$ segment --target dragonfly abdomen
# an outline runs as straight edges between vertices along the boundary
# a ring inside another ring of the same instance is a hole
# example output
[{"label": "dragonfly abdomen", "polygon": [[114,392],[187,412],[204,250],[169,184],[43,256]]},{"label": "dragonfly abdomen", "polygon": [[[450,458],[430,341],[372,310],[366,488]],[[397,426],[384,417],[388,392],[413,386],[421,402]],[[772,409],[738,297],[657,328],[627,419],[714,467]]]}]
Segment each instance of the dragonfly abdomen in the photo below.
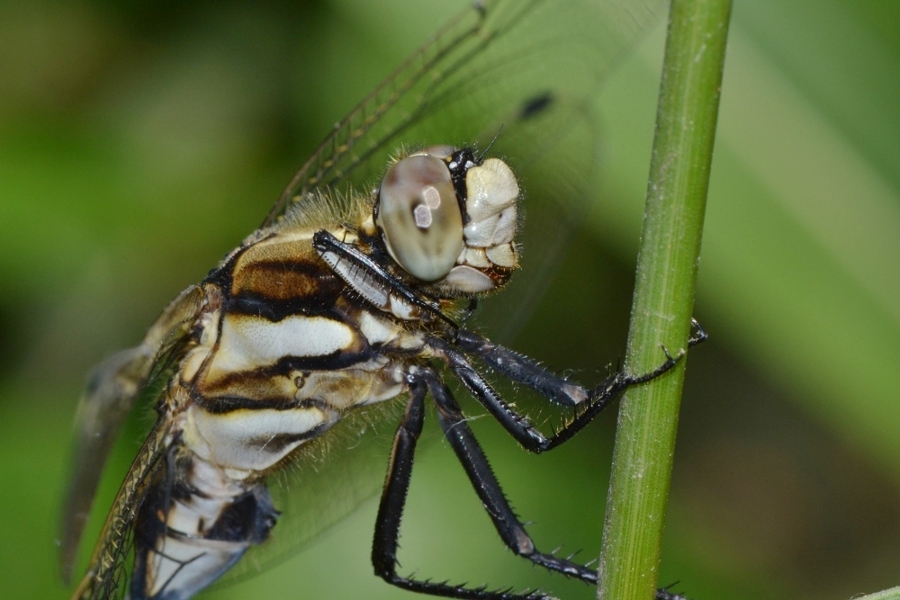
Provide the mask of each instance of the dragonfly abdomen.
[{"label": "dragonfly abdomen", "polygon": [[142,505],[135,524],[135,563],[131,586],[131,600],[176,600],[189,598],[215,581],[237,561],[251,545],[264,541],[275,524],[278,514],[264,485],[231,479],[220,467],[199,457],[188,446],[182,437],[178,436],[169,449],[166,468],[159,471]]}]

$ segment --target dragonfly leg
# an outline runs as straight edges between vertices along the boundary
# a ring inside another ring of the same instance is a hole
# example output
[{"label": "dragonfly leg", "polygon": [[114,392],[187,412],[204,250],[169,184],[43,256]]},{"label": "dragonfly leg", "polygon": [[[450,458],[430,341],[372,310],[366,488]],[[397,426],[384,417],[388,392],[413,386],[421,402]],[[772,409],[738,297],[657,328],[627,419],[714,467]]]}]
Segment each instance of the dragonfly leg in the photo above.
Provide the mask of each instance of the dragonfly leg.
[{"label": "dragonfly leg", "polygon": [[437,376],[433,375],[428,380],[428,387],[437,404],[439,420],[445,436],[462,464],[474,488],[503,541],[515,554],[524,557],[540,566],[592,584],[597,583],[597,574],[595,570],[537,550],[533,542],[507,500],[477,440],[468,425],[465,417],[448,388]]},{"label": "dragonfly leg", "polygon": [[[593,390],[577,386],[545,370],[541,382],[545,384],[556,379],[569,388],[574,388],[584,399],[579,402],[585,409],[552,435],[544,435],[523,415],[518,412],[503,399],[460,352],[446,353],[450,368],[463,382],[471,393],[524,448],[537,454],[551,450],[571,438],[588,424],[605,408],[631,386],[643,383],[661,375],[674,367],[680,357],[667,356],[666,361],[649,373],[635,377],[618,371]],[[520,357],[527,367],[541,368],[524,357]],[[563,395],[571,392],[561,391],[554,395]],[[519,382],[528,385],[528,381]],[[549,393],[544,396],[552,397]]]},{"label": "dragonfly leg", "polygon": [[[502,346],[493,343],[483,337],[468,331],[459,330],[455,339],[455,346],[464,352],[475,355],[486,364],[512,380],[527,386],[556,403],[567,406],[573,406],[581,403],[591,395],[588,390],[553,373],[527,357]],[[671,358],[666,352],[668,360],[655,370],[641,376],[631,377],[633,384],[642,383],[662,374],[674,365]],[[708,335],[696,320],[692,319],[693,332],[688,341],[688,347],[692,347],[706,340]],[[677,362],[683,352],[673,359]]]},{"label": "dragonfly leg", "polygon": [[525,416],[515,411],[472,365],[465,356],[448,345],[437,340],[431,340],[431,345],[441,351],[451,370],[466,387],[469,391],[492,415],[522,446],[530,451],[537,453],[543,452],[549,441],[540,431],[535,428]]},{"label": "dragonfly leg", "polygon": [[[536,391],[553,402],[565,406],[575,406],[588,399],[589,392],[581,386],[555,374],[525,356],[507,348],[493,343],[489,340],[472,332],[460,330],[455,339],[455,346],[466,353],[475,355],[484,363],[513,381],[520,383]],[[458,359],[454,361],[462,364]]]},{"label": "dragonfly leg", "polygon": [[392,584],[407,588],[412,582],[397,575],[396,570],[399,531],[409,486],[416,445],[422,430],[424,418],[424,408],[423,404],[426,388],[424,382],[415,378],[409,384],[410,396],[405,413],[398,428],[393,441],[388,471],[384,485],[376,521],[372,553],[372,561],[376,574]]},{"label": "dragonfly leg", "polygon": [[[424,368],[410,378],[410,397],[405,414],[394,438],[389,467],[378,511],[372,553],[372,560],[376,574],[392,585],[414,592],[470,600],[551,600],[551,597],[536,591],[517,594],[507,590],[489,590],[484,587],[470,588],[445,582],[422,581],[398,575],[396,570],[399,531],[410,480],[416,444],[422,429],[424,414],[424,400],[427,390],[437,388],[442,397],[449,396],[449,392],[434,372]],[[516,520],[470,431],[464,427],[476,449],[481,464],[474,471],[486,471],[493,488],[488,494],[493,503],[505,509],[503,530],[493,508],[489,510],[507,544],[516,551],[517,545],[530,540]],[[505,522],[509,518],[516,524],[517,530],[506,526]],[[448,433],[448,439],[455,434],[456,427],[451,425],[452,433]],[[464,462],[467,472],[474,472],[468,465],[467,458]],[[519,539],[513,534],[520,532]],[[464,426],[464,421],[457,421]],[[442,415],[442,426],[445,420]]]},{"label": "dragonfly leg", "polygon": [[[477,441],[466,423],[465,418],[448,389],[434,374],[429,381],[429,388],[438,406],[441,424],[447,438],[457,454],[482,502],[506,545],[515,552],[546,568],[596,584],[597,573],[583,566],[538,552],[509,505]],[[450,367],[476,397],[524,447],[537,453],[552,449],[570,438],[594,418],[600,411],[629,387],[654,379],[671,369],[681,356],[673,357],[666,352],[667,360],[656,369],[637,377],[616,373],[588,394],[588,408],[554,435],[546,437],[534,428],[524,416],[513,410],[470,364],[457,353],[449,358]],[[656,593],[655,600],[686,600],[685,597],[661,587]],[[699,333],[690,345],[703,341],[707,335],[698,327]],[[545,381],[556,379],[574,385],[545,370]],[[526,367],[541,368],[523,357],[528,363]]]},{"label": "dragonfly leg", "polygon": [[[416,444],[423,428],[425,395],[429,390],[437,405],[440,423],[445,435],[464,468],[474,488],[504,543],[515,553],[543,567],[592,584],[597,583],[597,572],[588,567],[538,551],[510,505],[480,446],[466,422],[465,417],[449,390],[433,370],[423,369],[410,377],[410,397],[405,414],[394,438],[389,467],[379,507],[372,552],[372,560],[376,574],[392,585],[415,592],[471,600],[551,600],[549,596],[537,590],[518,594],[508,590],[489,590],[484,587],[473,588],[441,582],[423,581],[399,576],[396,571],[399,532],[411,476]],[[681,596],[660,588],[656,600],[686,600]]]},{"label": "dragonfly leg", "polygon": [[[505,544],[515,553],[546,569],[579,579],[589,584],[596,585],[598,581],[598,573],[590,568],[553,555],[539,552],[507,500],[477,440],[468,425],[464,415],[449,390],[433,372],[428,379],[428,387],[438,407],[439,420],[445,435],[463,466],[477,494]],[[684,597],[664,589],[657,589],[655,600],[688,600]]]},{"label": "dragonfly leg", "polygon": [[[458,331],[454,346],[435,338],[429,340],[432,346],[440,350],[451,369],[475,397],[521,445],[531,452],[540,453],[550,450],[568,440],[598,415],[601,411],[630,387],[644,383],[662,375],[674,367],[683,355],[683,351],[673,357],[666,350],[666,360],[653,370],[637,376],[621,371],[615,373],[594,389],[585,388],[553,373],[526,357],[468,331]],[[561,405],[586,408],[553,435],[545,436],[532,425],[525,416],[517,412],[490,385],[462,352],[473,354],[490,367],[516,382],[527,386],[552,401]],[[695,331],[688,343],[689,347],[705,341],[707,334],[696,321],[692,321]]]},{"label": "dragonfly leg", "polygon": [[[686,350],[682,350],[674,357],[662,346],[666,360],[653,370],[639,375],[632,375],[624,371],[618,371],[609,377],[597,387],[590,391],[589,398],[585,409],[553,435],[548,438],[539,451],[545,451],[553,449],[571,438],[588,424],[607,406],[614,400],[621,396],[628,388],[648,382],[664,374],[673,368],[684,355]],[[692,318],[692,326],[694,330],[688,340],[688,348],[692,347],[705,341],[708,336],[706,332],[696,320]],[[679,597],[669,595],[663,590],[658,590],[658,598]]]}]

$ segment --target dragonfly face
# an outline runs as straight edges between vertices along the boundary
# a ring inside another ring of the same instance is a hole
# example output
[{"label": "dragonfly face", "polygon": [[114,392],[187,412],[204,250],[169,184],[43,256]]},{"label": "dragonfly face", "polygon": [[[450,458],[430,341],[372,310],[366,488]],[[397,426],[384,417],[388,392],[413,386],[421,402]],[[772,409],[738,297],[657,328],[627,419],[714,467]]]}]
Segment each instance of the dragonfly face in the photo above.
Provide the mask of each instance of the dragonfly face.
[{"label": "dragonfly face", "polygon": [[[248,549],[263,546],[286,508],[270,493],[270,481],[288,464],[327,446],[339,428],[355,426],[355,417],[392,403],[401,404],[376,526],[372,561],[378,576],[404,589],[458,598],[511,599],[521,596],[406,578],[396,571],[399,528],[426,400],[434,402],[441,427],[507,547],[538,565],[593,583],[596,571],[538,550],[509,505],[444,378],[455,377],[522,446],[535,453],[550,450],[570,438],[625,389],[662,374],[675,363],[668,357],[657,370],[637,377],[617,372],[594,390],[579,386],[463,327],[475,299],[504,287],[519,263],[519,178],[504,160],[476,153],[475,147],[428,146],[413,152],[398,150],[405,143],[435,144],[464,140],[484,148],[496,137],[491,153],[513,157],[524,173],[550,171],[556,196],[577,195],[594,147],[572,142],[585,131],[585,100],[614,54],[594,43],[596,20],[608,15],[604,3],[500,0],[477,4],[442,30],[341,123],[299,172],[263,223],[202,282],[185,290],[165,309],[138,346],[115,355],[97,368],[81,402],[75,472],[66,507],[63,553],[65,569],[70,567],[111,440],[140,392],[153,377],[167,381],[155,404],[158,418],[122,485],[75,598],[189,599],[234,567]],[[482,372],[485,367],[559,404],[579,408],[574,419],[552,436],[543,435],[494,390]],[[547,209],[557,223],[572,217],[564,200]],[[573,35],[570,26],[581,22],[583,36]],[[372,172],[378,172],[381,184],[371,187]],[[678,597],[660,590],[658,598]]]}]

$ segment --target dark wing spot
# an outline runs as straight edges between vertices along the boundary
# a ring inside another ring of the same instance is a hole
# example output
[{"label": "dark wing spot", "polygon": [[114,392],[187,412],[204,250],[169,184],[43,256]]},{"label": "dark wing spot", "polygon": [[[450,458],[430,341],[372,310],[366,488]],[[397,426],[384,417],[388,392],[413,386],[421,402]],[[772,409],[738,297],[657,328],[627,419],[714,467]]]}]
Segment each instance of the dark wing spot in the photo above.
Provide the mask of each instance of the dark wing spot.
[{"label": "dark wing spot", "polygon": [[519,113],[518,120],[526,120],[538,116],[552,105],[555,99],[552,92],[547,91],[536,95],[523,102]]}]

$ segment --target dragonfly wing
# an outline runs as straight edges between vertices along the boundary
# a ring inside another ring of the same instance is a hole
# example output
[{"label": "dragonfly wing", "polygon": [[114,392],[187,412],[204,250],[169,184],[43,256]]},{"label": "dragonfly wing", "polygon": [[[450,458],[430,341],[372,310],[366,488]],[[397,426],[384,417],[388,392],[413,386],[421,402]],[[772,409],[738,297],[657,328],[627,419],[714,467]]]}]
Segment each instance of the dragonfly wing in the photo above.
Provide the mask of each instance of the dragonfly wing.
[{"label": "dragonfly wing", "polygon": [[64,580],[70,579],[80,541],[107,458],[122,426],[139,396],[153,377],[155,371],[164,367],[168,360],[175,360],[180,342],[185,338],[199,309],[203,291],[195,285],[181,293],[163,312],[149,330],[141,344],[113,355],[94,369],[81,399],[76,417],[75,439],[69,483],[64,501],[60,537],[61,566]]},{"label": "dragonfly wing", "polygon": [[[386,168],[386,156],[404,144],[479,144],[485,148],[504,126],[501,141],[517,118],[532,116],[553,105],[566,104],[584,110],[588,101],[595,96],[604,77],[661,9],[659,0],[621,2],[606,0],[479,0],[436,33],[342,120],[307,160],[270,211],[264,225],[274,223],[292,203],[301,202],[311,192],[321,188],[350,187],[373,182]],[[510,146],[514,157],[525,149]]]},{"label": "dragonfly wing", "polygon": [[116,497],[92,556],[89,568],[73,596],[73,600],[105,600],[124,597],[128,587],[127,583],[133,548],[133,523],[149,487],[160,469],[164,468],[167,431],[157,423],[150,433],[132,465]]}]

